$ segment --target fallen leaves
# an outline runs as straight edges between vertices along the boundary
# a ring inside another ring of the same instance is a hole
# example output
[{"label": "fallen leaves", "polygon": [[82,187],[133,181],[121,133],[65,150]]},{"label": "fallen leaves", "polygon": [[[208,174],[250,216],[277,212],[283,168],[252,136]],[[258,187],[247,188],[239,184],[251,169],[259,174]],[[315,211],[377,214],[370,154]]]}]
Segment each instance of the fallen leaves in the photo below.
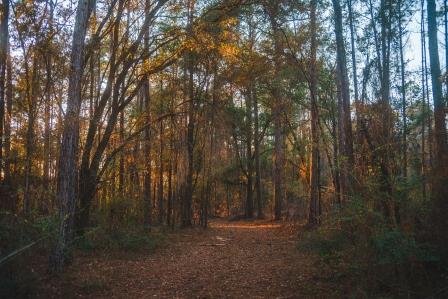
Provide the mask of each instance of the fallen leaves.
[{"label": "fallen leaves", "polygon": [[[323,288],[312,278],[316,275],[313,265],[314,258],[296,249],[296,231],[278,224],[264,221],[243,222],[211,221],[210,228],[205,231],[194,229],[185,230],[180,233],[173,233],[168,236],[169,245],[153,254],[143,255],[128,261],[121,259],[94,257],[85,257],[79,260],[70,273],[74,290],[67,289],[65,294],[60,289],[57,294],[65,297],[110,298],[220,298],[325,298],[322,294]],[[85,287],[88,278],[101,282]],[[317,296],[315,290],[319,290]]]}]

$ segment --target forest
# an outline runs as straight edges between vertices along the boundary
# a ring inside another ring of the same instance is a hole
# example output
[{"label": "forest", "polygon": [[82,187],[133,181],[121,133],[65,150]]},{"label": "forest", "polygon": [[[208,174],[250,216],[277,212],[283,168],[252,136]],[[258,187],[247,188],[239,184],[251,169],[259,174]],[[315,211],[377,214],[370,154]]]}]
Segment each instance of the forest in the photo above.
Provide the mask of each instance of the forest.
[{"label": "forest", "polygon": [[427,298],[448,298],[448,4],[445,0],[0,0],[0,298]]}]

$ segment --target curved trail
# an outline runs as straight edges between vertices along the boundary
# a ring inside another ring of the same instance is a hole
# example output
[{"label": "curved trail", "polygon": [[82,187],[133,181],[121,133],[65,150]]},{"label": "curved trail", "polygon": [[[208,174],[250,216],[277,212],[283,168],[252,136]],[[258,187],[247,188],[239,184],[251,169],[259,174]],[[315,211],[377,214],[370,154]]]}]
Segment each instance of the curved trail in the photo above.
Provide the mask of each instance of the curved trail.
[{"label": "curved trail", "polygon": [[112,259],[81,260],[74,268],[70,276],[94,281],[100,279],[105,286],[93,287],[89,290],[76,291],[68,296],[88,298],[324,298],[325,290],[312,271],[313,259],[297,250],[297,236],[293,231],[274,223],[256,221],[252,222],[211,221],[209,230],[193,229],[180,231],[169,235],[170,245],[157,251],[153,254],[133,259]]}]

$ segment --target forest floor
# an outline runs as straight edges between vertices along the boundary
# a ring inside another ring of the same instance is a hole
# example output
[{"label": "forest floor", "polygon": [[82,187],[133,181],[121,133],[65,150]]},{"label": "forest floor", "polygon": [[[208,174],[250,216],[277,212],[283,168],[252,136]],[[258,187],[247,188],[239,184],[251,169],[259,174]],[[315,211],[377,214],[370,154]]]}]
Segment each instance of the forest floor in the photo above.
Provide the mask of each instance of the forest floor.
[{"label": "forest floor", "polygon": [[215,220],[210,222],[210,227],[205,230],[198,228],[182,230],[168,234],[165,246],[150,254],[125,254],[118,257],[95,255],[77,256],[75,262],[64,275],[58,278],[47,279],[43,297],[74,298],[340,298],[337,285],[331,282],[331,273],[324,274],[316,268],[318,257],[299,251],[297,245],[297,227],[262,221],[245,221],[229,222],[225,220]]}]

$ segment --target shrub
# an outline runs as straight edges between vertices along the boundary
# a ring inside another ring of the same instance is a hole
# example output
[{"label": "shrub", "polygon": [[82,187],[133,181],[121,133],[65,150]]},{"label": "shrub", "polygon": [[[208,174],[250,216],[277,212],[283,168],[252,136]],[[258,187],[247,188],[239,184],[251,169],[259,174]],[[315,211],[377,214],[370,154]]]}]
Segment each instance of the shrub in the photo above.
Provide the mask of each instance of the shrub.
[{"label": "shrub", "polygon": [[357,285],[364,293],[374,297],[390,296],[395,297],[419,297],[434,293],[444,283],[440,272],[434,272],[431,266],[440,262],[436,249],[423,238],[424,234],[414,228],[403,230],[401,226],[391,226],[381,213],[376,212],[369,204],[369,202],[358,199],[354,199],[341,210],[326,216],[322,226],[313,231],[306,232],[302,237],[299,249],[315,252],[322,258],[322,266],[334,272],[337,277],[344,278],[346,285]]},{"label": "shrub", "polygon": [[54,218],[50,217],[39,217],[32,221],[27,220],[9,212],[3,211],[0,215],[0,257],[4,258],[8,256],[11,258],[1,260],[0,269],[0,292],[3,298],[25,298],[30,297],[37,289],[38,274],[33,269],[33,263],[36,256],[39,256],[40,251],[45,251],[49,244],[54,230]]}]

